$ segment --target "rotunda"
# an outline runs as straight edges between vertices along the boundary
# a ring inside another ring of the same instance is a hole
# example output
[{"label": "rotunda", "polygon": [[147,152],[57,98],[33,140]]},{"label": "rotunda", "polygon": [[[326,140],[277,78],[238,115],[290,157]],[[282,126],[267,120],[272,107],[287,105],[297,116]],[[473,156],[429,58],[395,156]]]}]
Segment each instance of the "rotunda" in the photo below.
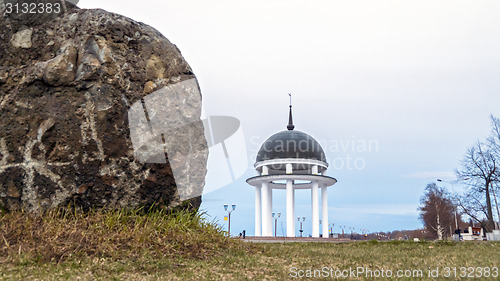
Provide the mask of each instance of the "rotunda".
[{"label": "rotunda", "polygon": [[292,106],[290,103],[289,120],[287,130],[276,133],[267,139],[259,149],[254,166],[258,175],[247,179],[247,183],[255,187],[255,236],[272,236],[272,206],[273,190],[286,190],[286,236],[295,238],[295,190],[302,189],[311,189],[312,220],[312,237],[319,237],[320,230],[319,207],[319,190],[321,189],[322,236],[328,239],[328,206],[327,187],[335,184],[337,180],[326,175],[328,164],[322,147],[313,137],[303,132],[295,130],[292,118]]}]

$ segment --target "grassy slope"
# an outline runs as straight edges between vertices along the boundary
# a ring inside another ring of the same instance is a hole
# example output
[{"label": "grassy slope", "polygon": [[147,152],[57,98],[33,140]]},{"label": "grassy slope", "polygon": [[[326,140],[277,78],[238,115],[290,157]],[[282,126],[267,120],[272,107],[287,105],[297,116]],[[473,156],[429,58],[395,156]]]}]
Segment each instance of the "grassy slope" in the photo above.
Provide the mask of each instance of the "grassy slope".
[{"label": "grassy slope", "polygon": [[[167,216],[164,212],[153,212],[145,215],[138,212],[94,212],[88,215],[55,212],[39,217],[19,213],[3,215],[0,219],[0,279],[74,279],[78,276],[85,280],[95,278],[109,280],[282,280],[290,279],[290,267],[306,270],[323,268],[344,269],[359,267],[368,267],[372,269],[421,269],[426,275],[429,267],[484,267],[500,266],[500,243],[368,242],[347,243],[343,244],[320,243],[252,244],[224,238],[222,229],[216,225],[205,221],[198,215],[179,213]],[[460,280],[453,278],[435,278],[432,280]],[[385,280],[385,278],[373,278],[373,280]],[[404,280],[422,280],[417,278]]]}]

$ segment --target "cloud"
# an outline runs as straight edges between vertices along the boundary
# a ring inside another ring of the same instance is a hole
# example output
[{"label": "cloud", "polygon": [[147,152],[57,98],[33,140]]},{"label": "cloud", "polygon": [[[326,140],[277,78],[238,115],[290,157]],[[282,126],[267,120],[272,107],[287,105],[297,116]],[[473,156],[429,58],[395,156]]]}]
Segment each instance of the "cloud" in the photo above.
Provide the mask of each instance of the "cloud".
[{"label": "cloud", "polygon": [[411,174],[401,175],[401,177],[405,178],[426,179],[430,179],[435,180],[439,178],[440,179],[455,179],[457,175],[453,172],[439,171],[430,172],[432,171],[421,171]]}]

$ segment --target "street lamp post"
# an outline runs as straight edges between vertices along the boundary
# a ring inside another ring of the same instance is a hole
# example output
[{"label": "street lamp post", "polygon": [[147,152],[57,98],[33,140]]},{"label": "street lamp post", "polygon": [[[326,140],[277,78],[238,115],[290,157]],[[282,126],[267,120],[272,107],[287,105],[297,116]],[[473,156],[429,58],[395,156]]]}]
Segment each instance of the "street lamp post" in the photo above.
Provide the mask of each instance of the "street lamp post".
[{"label": "street lamp post", "polygon": [[224,204],[224,208],[228,213],[228,237],[230,237],[230,232],[231,216],[231,212],[235,210],[236,206],[237,205],[233,204],[231,205],[231,209],[228,209],[229,205],[228,204]]},{"label": "street lamp post", "polygon": [[[452,192],[454,192],[454,183],[452,182],[445,181],[441,179],[437,179],[438,182],[442,182],[446,183],[451,184],[452,188]],[[456,205],[454,205],[455,213],[455,219],[456,229],[458,230],[457,212],[457,208]],[[450,233],[451,236],[453,236],[453,234],[454,233]],[[467,180],[470,178],[467,178],[463,180]],[[449,231],[451,232],[451,230]]]},{"label": "street lamp post", "polygon": [[331,223],[330,232],[333,238],[333,228],[335,224],[333,223]]},{"label": "street lamp post", "polygon": [[365,229],[362,229],[363,233],[363,235],[364,239],[368,239],[369,230]]},{"label": "street lamp post", "polygon": [[302,217],[302,221],[301,222],[300,217],[297,217],[297,218],[300,223],[300,228],[299,233],[300,231],[300,237],[302,237],[303,230],[302,228],[302,224],[305,220],[305,217]]},{"label": "street lamp post", "polygon": [[277,222],[278,218],[282,215],[281,214],[280,212],[278,212],[276,217],[275,215],[277,214],[273,212],[272,215],[272,216],[275,220],[275,238],[277,235]]}]

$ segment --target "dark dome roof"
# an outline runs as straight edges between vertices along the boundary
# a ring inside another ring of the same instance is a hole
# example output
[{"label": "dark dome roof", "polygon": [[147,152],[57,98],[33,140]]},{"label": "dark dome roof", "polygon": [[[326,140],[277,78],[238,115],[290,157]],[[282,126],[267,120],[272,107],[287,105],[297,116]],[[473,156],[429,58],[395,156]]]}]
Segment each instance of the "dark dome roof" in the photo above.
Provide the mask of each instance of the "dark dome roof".
[{"label": "dark dome roof", "polygon": [[288,130],[286,131],[282,131],[275,134],[268,138],[262,145],[257,155],[256,162],[274,159],[294,158],[299,159],[311,159],[326,162],[326,156],[321,146],[314,138],[307,134],[296,130]]}]

